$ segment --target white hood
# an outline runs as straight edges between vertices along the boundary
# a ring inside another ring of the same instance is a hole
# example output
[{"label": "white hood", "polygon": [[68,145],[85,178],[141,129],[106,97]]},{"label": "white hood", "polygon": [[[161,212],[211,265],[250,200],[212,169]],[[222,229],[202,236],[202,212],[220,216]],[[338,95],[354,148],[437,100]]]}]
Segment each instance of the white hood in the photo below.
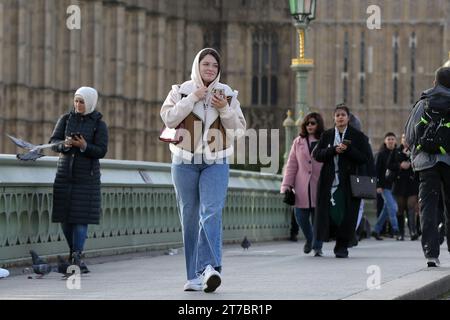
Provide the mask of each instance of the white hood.
[{"label": "white hood", "polygon": [[[206,48],[201,50],[200,50],[195,57],[192,66],[191,78],[194,82],[198,89],[199,88],[206,86],[205,85],[200,74],[200,56],[204,50],[210,49],[212,48]],[[213,90],[220,79],[220,71],[217,75],[216,79],[214,79],[213,83],[212,81],[208,87],[208,96],[210,96],[212,91]],[[210,100],[207,97],[206,101]]]},{"label": "white hood", "polygon": [[98,99],[98,95],[97,91],[93,88],[89,87],[80,87],[76,92],[74,97],[79,96],[83,98],[84,102],[85,102],[86,110],[83,114],[83,115],[87,115],[91,113],[95,110],[97,103]]}]

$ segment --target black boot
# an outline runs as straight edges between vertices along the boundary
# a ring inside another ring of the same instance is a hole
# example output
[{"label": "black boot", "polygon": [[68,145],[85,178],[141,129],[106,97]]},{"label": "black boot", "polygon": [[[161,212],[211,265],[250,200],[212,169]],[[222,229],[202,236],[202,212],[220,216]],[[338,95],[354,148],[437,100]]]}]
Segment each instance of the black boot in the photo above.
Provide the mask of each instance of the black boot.
[{"label": "black boot", "polygon": [[84,262],[81,258],[82,256],[82,252],[78,251],[77,251],[73,253],[73,264],[78,266],[80,268],[80,272],[83,274],[89,273],[90,271]]},{"label": "black boot", "polygon": [[69,252],[68,262],[70,265],[74,264],[73,261],[73,250],[74,249],[70,248],[70,254]]}]

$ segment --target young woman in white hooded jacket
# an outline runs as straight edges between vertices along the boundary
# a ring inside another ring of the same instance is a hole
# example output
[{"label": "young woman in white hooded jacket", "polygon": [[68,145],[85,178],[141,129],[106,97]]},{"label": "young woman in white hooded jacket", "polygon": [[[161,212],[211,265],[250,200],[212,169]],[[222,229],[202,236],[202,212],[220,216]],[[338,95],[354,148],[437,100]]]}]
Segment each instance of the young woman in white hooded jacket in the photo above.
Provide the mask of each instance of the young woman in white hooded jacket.
[{"label": "young woman in white hooded jacket", "polygon": [[171,143],[169,147],[172,153],[172,179],[174,184],[182,227],[187,276],[187,281],[184,287],[184,291],[197,291],[214,292],[221,283],[222,259],[222,211],[225,205],[229,176],[229,166],[227,158],[233,154],[233,146],[234,138],[243,136],[246,126],[246,122],[237,99],[237,91],[233,91],[228,85],[220,83],[220,54],[215,50],[208,47],[199,51],[193,62],[191,80],[180,85],[174,85],[162,106],[160,114],[165,125],[169,128],[182,128],[182,140],[178,143]]}]

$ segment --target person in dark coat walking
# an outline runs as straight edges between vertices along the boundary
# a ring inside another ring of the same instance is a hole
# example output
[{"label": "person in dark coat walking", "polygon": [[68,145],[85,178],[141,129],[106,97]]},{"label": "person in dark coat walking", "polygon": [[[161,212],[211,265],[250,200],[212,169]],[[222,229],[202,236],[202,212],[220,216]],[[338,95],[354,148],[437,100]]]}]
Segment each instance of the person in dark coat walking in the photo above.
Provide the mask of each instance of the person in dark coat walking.
[{"label": "person in dark coat walking", "polygon": [[50,139],[50,143],[64,141],[66,143],[54,147],[54,151],[59,153],[59,158],[57,166],[57,171],[53,187],[53,201],[52,222],[60,223],[70,250],[69,263],[80,266],[82,274],[89,272],[81,257],[87,235],[88,224],[99,224],[101,210],[100,173],[100,165],[99,160],[106,155],[108,143],[108,131],[106,123],[102,119],[102,114],[95,110],[98,98],[97,90],[89,87],[81,87],[76,92],[74,98],[74,107],[72,111],[60,117]]},{"label": "person in dark coat walking", "polygon": [[396,142],[396,137],[394,133],[390,132],[385,134],[384,141],[379,151],[376,162],[377,178],[377,193],[382,195],[384,204],[383,208],[378,218],[372,234],[377,240],[384,240],[380,235],[381,231],[388,216],[396,239],[401,240],[398,224],[397,216],[398,206],[396,201],[392,193],[392,187],[395,177],[395,173],[397,169],[394,159],[392,155],[397,147]]},{"label": "person in dark coat walking", "polygon": [[344,104],[336,106],[334,118],[335,127],[323,133],[317,146],[313,152],[314,159],[323,163],[318,184],[318,194],[316,206],[314,228],[318,241],[329,241],[331,237],[337,239],[334,251],[337,258],[347,258],[349,245],[354,236],[361,199],[352,197],[350,182],[350,175],[356,174],[358,168],[368,163],[370,157],[369,153],[370,147],[367,137],[361,132],[348,125],[350,112]]},{"label": "person in dark coat walking", "polygon": [[398,208],[397,216],[400,233],[400,240],[404,240],[405,230],[405,211],[408,222],[408,226],[411,240],[417,240],[419,236],[417,233],[416,221],[416,217],[418,210],[418,198],[419,184],[418,175],[415,174],[412,168],[410,158],[410,150],[406,147],[405,138],[405,134],[402,133],[401,144],[391,155],[394,161],[388,160],[391,166],[395,166],[395,178],[393,182],[392,194],[396,197]]}]

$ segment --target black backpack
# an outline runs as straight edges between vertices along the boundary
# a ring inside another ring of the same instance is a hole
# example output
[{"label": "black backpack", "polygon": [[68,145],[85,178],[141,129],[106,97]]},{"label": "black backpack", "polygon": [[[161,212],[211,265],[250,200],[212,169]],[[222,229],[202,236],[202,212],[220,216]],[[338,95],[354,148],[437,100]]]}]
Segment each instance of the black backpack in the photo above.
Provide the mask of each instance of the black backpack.
[{"label": "black backpack", "polygon": [[431,105],[429,99],[425,98],[424,101],[425,105],[423,114],[420,121],[417,125],[417,132],[418,140],[416,146],[416,151],[423,151],[432,154],[443,154],[450,153],[450,106],[435,106]]}]

